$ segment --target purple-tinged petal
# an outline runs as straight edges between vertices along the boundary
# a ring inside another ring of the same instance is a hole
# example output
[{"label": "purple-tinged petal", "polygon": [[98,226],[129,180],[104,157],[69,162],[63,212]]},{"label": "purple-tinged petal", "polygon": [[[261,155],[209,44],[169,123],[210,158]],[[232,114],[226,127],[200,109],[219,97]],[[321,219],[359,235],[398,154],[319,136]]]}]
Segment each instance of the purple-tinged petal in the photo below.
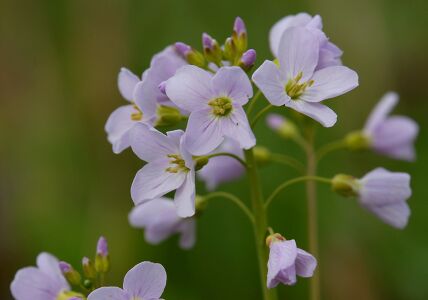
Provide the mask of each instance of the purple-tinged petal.
[{"label": "purple-tinged petal", "polygon": [[306,25],[307,28],[311,29],[315,29],[322,30],[323,25],[322,20],[322,19],[319,15],[315,15]]},{"label": "purple-tinged petal", "polygon": [[157,103],[157,95],[160,93],[157,82],[156,84],[151,78],[147,77],[142,81],[137,84],[134,91],[134,98],[135,104],[139,107],[143,114],[144,118],[150,118],[154,117],[156,113]]},{"label": "purple-tinged petal", "polygon": [[279,106],[284,105],[290,98],[285,91],[285,79],[278,68],[273,62],[269,61],[265,61],[253,74],[252,79],[257,87],[260,89],[267,99],[272,105]]},{"label": "purple-tinged petal", "polygon": [[312,277],[317,266],[317,262],[316,258],[309,253],[303,250],[298,248],[297,251],[296,264],[295,262],[296,268],[296,272],[298,276],[306,278]]},{"label": "purple-tinged petal", "polygon": [[397,105],[399,98],[398,94],[394,92],[388,92],[383,96],[379,102],[372,111],[367,120],[364,130],[366,133],[371,134],[375,129],[377,127],[386,119],[388,115],[393,109]]},{"label": "purple-tinged petal", "polygon": [[130,140],[132,149],[137,156],[142,160],[149,162],[163,158],[167,158],[167,154],[175,154],[179,153],[179,144],[177,144],[175,140],[170,138],[157,130],[148,126],[144,124],[139,123],[134,126],[130,132]]},{"label": "purple-tinged petal", "polygon": [[206,108],[208,107],[207,102],[214,96],[211,90],[211,83],[212,75],[208,72],[202,69],[192,65],[188,65],[180,68],[173,77],[168,80],[166,84],[166,94],[177,106],[188,111],[193,111]]},{"label": "purple-tinged petal", "polygon": [[285,17],[280,20],[276,23],[274,25],[271,29],[269,35],[269,41],[271,50],[275,57],[278,57],[278,50],[281,38],[285,30],[291,27],[300,26],[305,26],[310,22],[312,18],[309,14],[305,13],[298,13],[300,14]]},{"label": "purple-tinged petal", "polygon": [[364,205],[367,209],[377,216],[384,222],[398,229],[402,229],[406,227],[410,216],[410,208],[406,202],[398,202],[398,203],[375,206],[377,205]]},{"label": "purple-tinged petal", "polygon": [[199,111],[197,111],[191,114],[188,121],[186,132],[184,139],[185,146],[188,150],[188,151],[194,155],[205,155],[212,151],[220,145],[224,138],[223,133],[219,125],[219,118],[217,118],[212,115],[211,108],[210,108]]},{"label": "purple-tinged petal", "polygon": [[97,251],[96,249],[97,254],[104,256],[107,256],[108,254],[108,245],[107,241],[105,237],[101,236],[98,240],[97,245]]},{"label": "purple-tinged petal", "polygon": [[335,112],[328,107],[322,104],[318,103],[313,103],[307,102],[300,100],[291,100],[285,104],[285,105],[299,112],[312,118],[320,123],[325,127],[331,127],[335,124],[337,120],[337,116]]},{"label": "purple-tinged petal", "polygon": [[215,93],[216,97],[223,96],[232,98],[234,103],[237,103],[241,105],[245,105],[248,101],[248,97],[249,98],[253,96],[253,92],[251,83],[248,77],[244,71],[238,67],[235,66],[231,67],[223,67],[219,69],[212,79],[211,83],[212,85],[211,90]]},{"label": "purple-tinged petal", "polygon": [[125,276],[123,286],[128,295],[132,297],[139,297],[143,299],[159,299],[165,289],[167,277],[164,267],[160,264],[148,262],[143,262],[130,269]]},{"label": "purple-tinged petal", "polygon": [[240,17],[236,17],[234,24],[233,30],[238,36],[244,33],[246,33],[246,27],[244,22]]},{"label": "purple-tinged petal", "polygon": [[215,42],[215,41],[209,34],[205,33],[203,33],[202,36],[202,43],[204,48],[206,48],[211,49],[213,46]]},{"label": "purple-tinged petal", "polygon": [[273,242],[270,246],[270,250],[268,264],[267,284],[268,288],[274,288],[280,283],[288,285],[293,285],[296,281],[296,275],[294,267],[297,256],[297,248],[296,244],[294,240],[290,240],[288,241],[279,241]]},{"label": "purple-tinged petal", "polygon": [[48,275],[55,280],[65,288],[69,289],[69,286],[66,280],[62,274],[62,272],[59,266],[59,262],[57,258],[50,254],[45,252],[42,252],[37,256],[36,263],[39,269],[43,272]]},{"label": "purple-tinged petal", "polygon": [[95,290],[89,294],[88,299],[89,300],[129,300],[129,297],[126,292],[121,289],[117,287],[102,287]]},{"label": "purple-tinged petal", "polygon": [[125,99],[129,101],[133,101],[135,87],[140,80],[137,76],[127,69],[125,68],[121,68],[121,69],[118,76],[118,87],[121,94]]},{"label": "purple-tinged petal", "polygon": [[256,139],[248,122],[248,120],[245,112],[241,106],[234,106],[233,112],[231,113],[230,117],[223,118],[219,120],[221,124],[223,135],[228,137],[238,142],[241,148],[245,149],[249,149],[255,146],[256,142]]},{"label": "purple-tinged petal", "polygon": [[133,181],[131,188],[131,197],[136,205],[162,196],[176,189],[182,185],[186,177],[185,172],[172,173],[165,170],[171,165],[167,158],[165,159],[160,159],[146,164],[143,168],[138,171]]},{"label": "purple-tinged petal", "polygon": [[246,70],[254,65],[257,57],[257,54],[255,50],[254,49],[250,49],[243,53],[243,54],[241,58],[241,62],[243,66]]},{"label": "purple-tinged petal", "polygon": [[286,75],[287,81],[297,77],[300,72],[302,74],[301,81],[304,82],[308,81],[312,76],[317,65],[319,54],[319,42],[317,36],[307,29],[302,27],[294,27],[286,30],[283,34],[280,41],[278,57],[280,64],[280,70]]},{"label": "purple-tinged petal", "polygon": [[[342,65],[341,57],[341,53],[339,56],[338,54],[330,50],[326,47],[321,47],[320,49],[318,63],[315,71],[320,70],[329,67],[334,66],[338,66]],[[332,44],[329,41],[328,44]],[[337,49],[341,50],[338,48],[337,48]]]},{"label": "purple-tinged petal", "polygon": [[186,44],[181,42],[176,42],[174,46],[176,51],[183,57],[185,58],[187,55],[192,49],[189,45]]},{"label": "purple-tinged petal", "polygon": [[107,121],[105,126],[105,130],[108,136],[108,140],[113,146],[113,152],[117,154],[121,152],[130,146],[129,134],[129,130],[137,123],[131,119],[131,114],[136,112],[132,105],[126,105],[118,108],[110,115]]},{"label": "purple-tinged petal", "polygon": [[186,178],[181,186],[177,190],[175,194],[174,201],[177,211],[178,216],[184,218],[193,216],[195,213],[195,170],[191,170],[187,173]]},{"label": "purple-tinged petal", "polygon": [[319,102],[323,100],[333,98],[343,94],[350,91],[358,86],[358,76],[356,72],[346,67],[342,66],[332,66],[316,71],[311,79],[314,81],[313,85],[307,88],[306,90],[300,98],[301,99],[310,102]]},{"label": "purple-tinged petal", "polygon": [[179,230],[181,232],[181,236],[179,242],[180,247],[185,250],[193,248],[195,244],[196,240],[196,220],[193,218],[186,218],[181,222]]}]

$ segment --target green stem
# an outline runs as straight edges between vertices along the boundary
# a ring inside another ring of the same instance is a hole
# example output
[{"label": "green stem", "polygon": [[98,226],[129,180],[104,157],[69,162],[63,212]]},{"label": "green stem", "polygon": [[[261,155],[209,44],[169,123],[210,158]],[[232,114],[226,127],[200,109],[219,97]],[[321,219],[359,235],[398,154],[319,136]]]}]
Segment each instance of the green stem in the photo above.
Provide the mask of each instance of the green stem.
[{"label": "green stem", "polygon": [[[309,252],[319,260],[318,241],[318,224],[317,205],[316,182],[311,180],[306,183],[307,203],[308,232]],[[317,166],[317,162],[313,144],[314,134],[312,130],[308,137],[306,153],[307,157],[307,176],[311,177],[316,176]],[[310,300],[320,300],[320,281],[319,272],[319,266],[310,280]]]},{"label": "green stem", "polygon": [[268,249],[265,243],[265,239],[268,226],[267,225],[267,220],[266,211],[264,207],[263,198],[259,177],[257,170],[256,162],[254,156],[253,149],[245,150],[245,156],[247,163],[247,172],[249,179],[249,186],[251,190],[251,196],[254,219],[254,228],[256,247],[258,258],[261,284],[263,295],[263,300],[277,300],[276,290],[272,289],[268,289],[266,284],[267,276],[267,271]]},{"label": "green stem", "polygon": [[271,194],[268,198],[265,203],[265,208],[267,209],[271,203],[281,191],[290,186],[297,183],[307,181],[316,181],[331,184],[331,179],[326,178],[317,176],[301,176],[303,177],[299,177],[286,181],[278,186]]},{"label": "green stem", "polygon": [[251,100],[248,107],[246,111],[246,114],[249,116],[253,110],[255,106],[255,104],[260,96],[261,96],[261,92],[259,89]]},{"label": "green stem", "polygon": [[234,195],[226,192],[222,192],[220,191],[218,192],[214,192],[209,194],[205,196],[203,196],[203,199],[207,201],[212,198],[221,197],[229,200],[236,204],[244,213],[248,217],[252,224],[254,224],[254,217],[253,215],[247,206],[243,203],[241,199],[240,199]]},{"label": "green stem", "polygon": [[334,151],[335,151],[346,148],[346,142],[343,140],[339,140],[330,143],[323,146],[317,151],[316,152],[316,158],[318,162],[326,155]]},{"label": "green stem", "polygon": [[270,157],[272,161],[276,162],[293,167],[295,169],[299,172],[301,173],[305,173],[305,169],[303,164],[302,164],[297,160],[292,157],[285,155],[281,154],[271,153]]},{"label": "green stem", "polygon": [[251,128],[253,128],[257,123],[260,118],[268,111],[272,108],[273,108],[273,105],[270,104],[268,105],[258,112],[254,118],[251,123]]},{"label": "green stem", "polygon": [[226,152],[219,152],[221,153],[217,153],[204,156],[209,159],[210,158],[220,156],[228,156],[235,159],[236,160],[240,163],[246,168],[247,166],[246,162],[238,156],[234,154]]}]

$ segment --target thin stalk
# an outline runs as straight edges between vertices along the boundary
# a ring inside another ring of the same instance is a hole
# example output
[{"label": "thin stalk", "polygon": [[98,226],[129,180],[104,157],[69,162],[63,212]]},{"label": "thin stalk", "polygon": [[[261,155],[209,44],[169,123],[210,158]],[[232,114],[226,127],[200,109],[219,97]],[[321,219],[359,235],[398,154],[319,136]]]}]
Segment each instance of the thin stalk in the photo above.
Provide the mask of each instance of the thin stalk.
[{"label": "thin stalk", "polygon": [[227,199],[231,201],[239,207],[249,219],[252,224],[254,224],[254,217],[252,213],[249,209],[243,202],[241,199],[234,195],[226,192],[222,192],[220,191],[218,192],[214,192],[209,194],[205,196],[203,196],[203,199],[207,201],[213,198],[220,197]]},{"label": "thin stalk", "polygon": [[225,152],[219,152],[221,153],[217,153],[204,156],[209,159],[210,158],[220,156],[228,156],[235,159],[236,160],[240,163],[246,168],[247,166],[247,164],[243,159],[236,155],[231,153]]},{"label": "thin stalk", "polygon": [[[318,239],[318,224],[317,205],[316,182],[312,180],[306,183],[307,203],[308,232],[309,252],[313,255],[319,260]],[[316,157],[313,144],[314,134],[312,130],[308,137],[306,155],[307,153],[307,176],[316,176],[317,166]],[[320,284],[319,269],[318,267],[313,276],[310,280],[310,300],[320,300]]]},{"label": "thin stalk", "polygon": [[271,153],[270,157],[272,161],[276,162],[293,167],[295,169],[300,173],[305,173],[305,169],[304,165],[294,158],[286,155],[274,153]]},{"label": "thin stalk", "polygon": [[331,179],[326,178],[317,176],[303,176],[301,177],[293,178],[293,179],[286,181],[278,186],[271,194],[267,199],[265,203],[265,209],[269,208],[268,207],[278,194],[286,188],[297,183],[308,181],[317,181],[319,182],[331,184]]},{"label": "thin stalk", "polygon": [[251,128],[253,128],[257,123],[260,118],[268,111],[272,108],[273,108],[273,105],[270,104],[268,105],[258,112],[254,118],[251,123]]},{"label": "thin stalk", "polygon": [[264,205],[263,197],[258,173],[255,159],[253,149],[245,150],[245,156],[247,163],[247,172],[249,180],[249,187],[251,191],[252,208],[255,222],[254,225],[255,240],[259,266],[261,285],[264,300],[276,300],[277,298],[276,290],[267,288],[266,280],[267,276],[267,271],[268,249],[265,244],[265,239],[268,226],[266,212]]},{"label": "thin stalk", "polygon": [[335,151],[346,148],[346,143],[343,139],[341,140],[335,141],[327,144],[323,146],[317,151],[316,152],[316,158],[318,162],[326,155],[334,151]]},{"label": "thin stalk", "polygon": [[254,108],[255,106],[255,104],[260,96],[261,96],[261,92],[259,89],[254,96],[250,101],[249,105],[246,111],[246,114],[249,116]]}]

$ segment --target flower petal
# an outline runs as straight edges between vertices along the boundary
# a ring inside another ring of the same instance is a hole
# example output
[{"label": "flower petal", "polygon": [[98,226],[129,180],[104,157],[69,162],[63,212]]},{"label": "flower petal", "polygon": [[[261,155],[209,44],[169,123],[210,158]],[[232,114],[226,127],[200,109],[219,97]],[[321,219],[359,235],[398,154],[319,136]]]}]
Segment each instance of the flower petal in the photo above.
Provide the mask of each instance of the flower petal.
[{"label": "flower petal", "polygon": [[386,118],[397,104],[399,100],[398,94],[394,92],[387,92],[381,99],[372,111],[368,118],[364,128],[364,131],[369,134],[373,132],[377,126],[381,124]]},{"label": "flower petal", "polygon": [[233,66],[235,67],[223,67],[219,69],[212,79],[212,91],[218,96],[227,96],[233,99],[233,103],[238,103],[244,106],[253,95],[252,85],[246,73],[239,67]]},{"label": "flower petal", "polygon": [[266,60],[253,74],[252,79],[257,87],[258,87],[267,99],[272,105],[279,106],[284,105],[290,98],[285,91],[285,77],[274,63]]},{"label": "flower petal", "polygon": [[184,145],[191,154],[196,155],[205,155],[212,151],[220,145],[224,138],[219,122],[219,118],[213,117],[211,108],[198,111],[192,113],[189,118],[187,126],[186,133],[184,139]]},{"label": "flower petal", "polygon": [[249,149],[255,146],[256,142],[256,139],[248,122],[248,120],[245,112],[241,106],[234,106],[233,112],[231,113],[230,117],[220,119],[222,130],[224,135],[234,140],[239,143],[240,147],[244,149]]},{"label": "flower petal", "polygon": [[102,287],[95,290],[88,295],[88,300],[129,300],[129,298],[127,294],[121,289],[117,287]]},{"label": "flower petal", "polygon": [[325,127],[331,127],[335,124],[337,120],[337,116],[335,112],[328,107],[322,104],[318,103],[313,103],[307,102],[300,100],[291,100],[285,104],[285,105],[294,109],[299,112],[312,118],[320,123]]},{"label": "flower petal", "polygon": [[121,152],[130,146],[129,131],[137,122],[131,119],[131,114],[135,112],[135,110],[132,105],[126,105],[118,108],[110,115],[105,126],[105,130],[107,133],[109,142],[113,145],[113,152],[117,154]]},{"label": "flower petal", "polygon": [[410,216],[410,208],[406,202],[400,202],[398,203],[391,204],[376,206],[365,206],[366,208],[380,218],[384,222],[396,228],[401,229],[405,228],[407,226],[408,220]]},{"label": "flower petal", "polygon": [[181,236],[179,242],[181,248],[187,250],[187,249],[191,249],[195,245],[196,239],[196,220],[193,218],[188,218],[183,220],[181,224],[179,229],[181,233]]},{"label": "flower petal", "polygon": [[358,86],[358,76],[356,72],[346,67],[342,66],[332,66],[316,71],[311,79],[314,81],[313,85],[307,88],[306,90],[300,98],[305,101],[314,102],[319,102],[323,100],[333,98],[343,94],[350,91]]},{"label": "flower petal", "polygon": [[37,257],[37,258],[36,262],[39,269],[40,270],[49,276],[54,280],[58,282],[63,288],[69,288],[69,285],[63,275],[59,267],[59,260],[54,256],[48,253],[44,252],[41,252]]},{"label": "flower petal", "polygon": [[135,88],[133,97],[135,104],[139,107],[143,114],[144,118],[151,118],[155,116],[158,102],[157,101],[157,93],[161,93],[160,92],[157,85],[153,82],[151,78],[146,76],[144,80],[138,83]]},{"label": "flower petal", "polygon": [[[179,145],[176,140],[165,135],[157,130],[146,125],[141,123],[139,123],[134,126],[130,132],[130,141],[132,149],[134,152],[140,159],[148,162],[156,160],[160,158],[166,158],[168,154],[179,154]],[[181,134],[184,134],[181,130]]]},{"label": "flower petal", "polygon": [[280,68],[286,75],[287,81],[296,77],[300,73],[302,73],[301,81],[305,82],[311,78],[317,65],[319,53],[319,42],[317,36],[309,30],[303,27],[294,27],[286,30],[283,34],[280,41],[278,57],[280,64]]},{"label": "flower petal", "polygon": [[128,271],[124,278],[124,282],[123,286],[125,291],[132,297],[140,297],[143,299],[159,299],[163,292],[166,285],[167,276],[164,267],[160,264],[149,262],[143,262],[138,264]]},{"label": "flower petal", "polygon": [[129,101],[133,101],[135,87],[140,80],[137,76],[127,69],[125,68],[121,68],[121,69],[118,76],[118,87],[121,94],[125,99]]},{"label": "flower petal", "polygon": [[296,267],[296,272],[298,276],[306,278],[312,277],[315,270],[317,266],[317,262],[316,258],[309,253],[303,250],[298,248],[297,250]]},{"label": "flower petal", "polygon": [[289,240],[285,241],[277,241],[272,243],[270,247],[268,265],[267,284],[268,288],[274,288],[281,282],[285,284],[294,284],[296,280],[295,275],[288,273],[287,270],[294,266],[297,255],[297,248],[296,244],[294,240]]},{"label": "flower petal", "polygon": [[176,189],[182,185],[186,177],[185,172],[172,173],[165,170],[171,165],[168,159],[160,159],[155,161],[150,162],[137,172],[131,187],[131,197],[136,205],[140,204],[152,199],[160,197]]},{"label": "flower petal", "polygon": [[208,72],[202,69],[192,65],[187,65],[180,68],[173,77],[166,81],[166,94],[177,106],[191,112],[197,110],[203,109],[208,107],[207,103],[214,95],[211,90],[211,83],[212,75]]},{"label": "flower petal", "polygon": [[175,194],[174,201],[177,211],[178,216],[184,218],[192,216],[195,214],[195,174],[194,170],[191,170],[187,173],[186,178],[181,186],[177,190]]}]

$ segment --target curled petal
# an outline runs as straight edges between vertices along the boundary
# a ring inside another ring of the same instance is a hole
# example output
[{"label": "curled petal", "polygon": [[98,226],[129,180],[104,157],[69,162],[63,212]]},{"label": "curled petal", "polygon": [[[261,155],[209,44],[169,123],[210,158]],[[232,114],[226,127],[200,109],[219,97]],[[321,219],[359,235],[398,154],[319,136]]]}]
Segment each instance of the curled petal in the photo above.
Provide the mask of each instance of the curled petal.
[{"label": "curled petal", "polygon": [[313,103],[307,102],[300,100],[291,100],[285,105],[294,109],[299,112],[312,118],[320,123],[325,127],[331,127],[335,124],[337,120],[337,116],[335,112],[328,107],[322,104],[318,103]]},{"label": "curled petal", "polygon": [[134,297],[139,297],[143,299],[159,299],[163,292],[166,285],[167,276],[166,272],[163,266],[159,264],[150,262],[143,262],[130,269],[125,276],[124,281],[123,287],[126,292],[130,295]]},{"label": "curled petal", "polygon": [[129,101],[133,101],[135,87],[140,80],[137,76],[127,69],[125,68],[121,68],[121,69],[118,76],[118,87],[121,94],[125,99]]}]

